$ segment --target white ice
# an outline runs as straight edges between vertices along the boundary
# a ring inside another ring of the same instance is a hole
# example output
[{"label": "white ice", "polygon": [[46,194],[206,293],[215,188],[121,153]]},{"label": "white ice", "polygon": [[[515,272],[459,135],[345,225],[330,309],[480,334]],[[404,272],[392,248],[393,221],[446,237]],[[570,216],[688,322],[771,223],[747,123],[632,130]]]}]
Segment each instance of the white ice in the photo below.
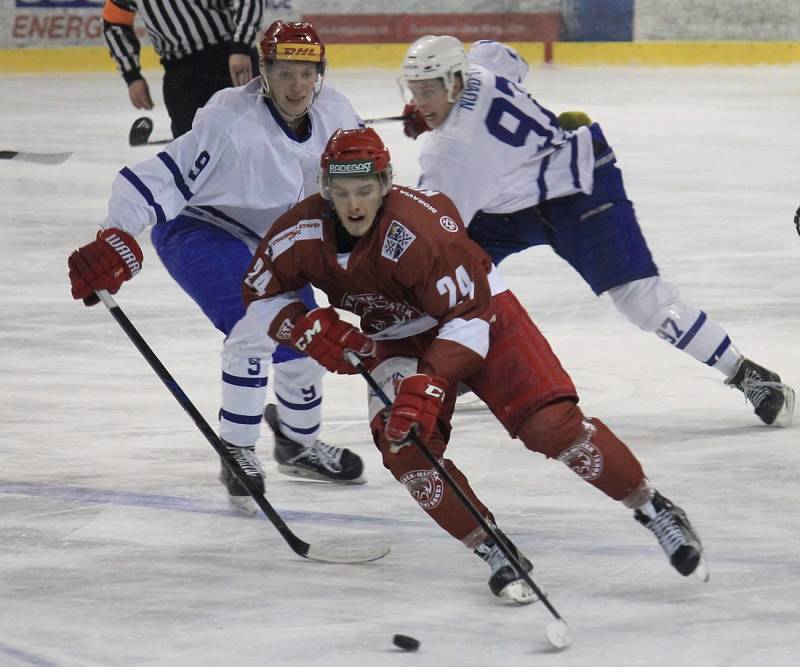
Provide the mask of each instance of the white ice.
[{"label": "white ice", "polygon": [[[350,446],[366,460],[368,485],[339,488],[281,478],[270,463],[267,495],[298,535],[311,542],[334,536],[393,544],[389,557],[367,565],[323,565],[294,556],[268,520],[240,518],[227,509],[214,452],[102,306],[88,309],[70,298],[65,264],[69,251],[93,239],[116,171],[156,151],[127,146],[127,129],[140,113],[131,108],[117,74],[1,77],[0,149],[76,152],[60,167],[0,160],[0,338],[0,531],[0,666],[215,665],[396,666],[707,666],[796,665],[800,648],[800,444],[797,430],[763,427],[739,392],[722,385],[722,376],[620,319],[607,298],[596,299],[572,270],[545,247],[509,259],[501,268],[574,377],[586,412],[604,419],[635,451],[658,488],[687,511],[704,541],[712,580],[684,579],[671,569],[652,535],[633,521],[630,512],[581,481],[563,466],[528,452],[506,435],[488,413],[459,414],[450,451],[505,530],[535,562],[534,577],[576,634],[573,647],[556,654],[543,634],[550,617],[541,604],[520,608],[502,606],[487,590],[488,567],[432,523],[381,465],[365,424],[365,389],[359,377],[328,377],[323,436],[333,444]],[[552,110],[582,109],[601,122],[616,151],[651,249],[664,275],[723,326],[744,353],[800,386],[800,243],[791,220],[798,202],[800,67],[674,69],[536,67],[527,81],[536,98]],[[217,413],[220,336],[167,274],[144,236],[145,270],[119,293],[118,302],[208,420]],[[331,72],[329,77],[366,117],[394,115],[401,109],[392,71]],[[416,183],[416,148],[396,124],[378,126],[394,155],[398,182]],[[390,643],[394,633],[410,634],[422,642],[418,654],[404,655]],[[167,137],[168,121],[159,97],[153,138]],[[272,438],[265,434],[259,449],[269,462]],[[159,90],[159,74],[151,72],[151,87]]]}]

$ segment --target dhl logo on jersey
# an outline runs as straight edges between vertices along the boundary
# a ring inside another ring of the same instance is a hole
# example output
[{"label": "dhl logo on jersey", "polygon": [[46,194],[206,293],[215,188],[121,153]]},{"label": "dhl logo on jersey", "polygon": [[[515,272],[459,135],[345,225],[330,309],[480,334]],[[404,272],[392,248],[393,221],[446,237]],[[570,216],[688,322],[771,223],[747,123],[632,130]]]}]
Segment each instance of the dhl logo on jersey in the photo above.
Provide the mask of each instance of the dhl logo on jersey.
[{"label": "dhl logo on jersey", "polygon": [[302,45],[287,43],[278,43],[276,52],[278,60],[292,60],[316,62],[321,62],[321,46],[318,44],[312,44]]}]

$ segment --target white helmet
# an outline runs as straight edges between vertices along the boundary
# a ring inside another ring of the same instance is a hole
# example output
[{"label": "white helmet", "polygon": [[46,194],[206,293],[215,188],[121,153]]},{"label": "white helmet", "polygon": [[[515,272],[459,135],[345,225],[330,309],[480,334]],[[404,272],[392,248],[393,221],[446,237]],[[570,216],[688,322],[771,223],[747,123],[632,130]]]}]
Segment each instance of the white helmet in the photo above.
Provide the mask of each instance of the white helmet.
[{"label": "white helmet", "polygon": [[469,63],[462,43],[453,36],[434,36],[428,35],[418,39],[410,45],[402,64],[402,77],[405,82],[441,78],[447,91],[449,102],[455,102],[455,96],[453,92],[456,74],[461,74],[462,83],[466,82],[467,73],[469,69]]}]

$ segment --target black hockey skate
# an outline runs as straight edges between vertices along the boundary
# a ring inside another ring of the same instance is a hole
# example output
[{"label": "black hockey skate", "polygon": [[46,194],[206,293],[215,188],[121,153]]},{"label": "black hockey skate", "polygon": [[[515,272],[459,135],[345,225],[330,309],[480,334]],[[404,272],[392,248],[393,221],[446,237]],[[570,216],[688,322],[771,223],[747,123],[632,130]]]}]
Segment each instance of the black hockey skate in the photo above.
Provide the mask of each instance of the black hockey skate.
[{"label": "black hockey skate", "polygon": [[764,368],[745,358],[740,364],[735,374],[724,382],[729,385],[738,389],[744,393],[747,401],[751,403],[757,416],[767,425],[790,426],[792,419],[795,400],[794,390],[789,386],[781,382],[780,375]]},{"label": "black hockey skate", "polygon": [[278,463],[278,471],[288,476],[312,480],[349,484],[361,484],[367,482],[363,475],[363,462],[359,456],[348,449],[331,446],[319,440],[310,446],[305,446],[289,438],[281,431],[277,415],[277,410],[275,404],[268,404],[265,409],[264,417],[275,436],[274,458]]},{"label": "black hockey skate", "polygon": [[[522,578],[503,553],[493,539],[489,538],[475,549],[474,553],[491,566],[491,575],[488,582],[490,589],[495,596],[511,600],[521,605],[536,602],[539,598],[526,581]],[[498,535],[503,539],[514,554],[528,574],[533,570],[533,565],[501,531],[497,530]]]},{"label": "black hockey skate", "polygon": [[684,511],[656,491],[650,500],[634,512],[634,516],[637,521],[654,533],[673,567],[683,576],[688,576],[694,573],[704,581],[708,581],[708,572],[703,559],[703,549],[699,538],[693,529]]},{"label": "black hockey skate", "polygon": [[[262,496],[265,490],[263,470],[255,453],[255,447],[242,447],[234,445],[223,440],[226,449],[246,474],[253,487]],[[221,462],[221,469],[219,477],[220,482],[224,484],[228,493],[229,502],[234,509],[248,516],[254,516],[256,512],[256,503],[241,483],[234,477],[225,464]]]}]

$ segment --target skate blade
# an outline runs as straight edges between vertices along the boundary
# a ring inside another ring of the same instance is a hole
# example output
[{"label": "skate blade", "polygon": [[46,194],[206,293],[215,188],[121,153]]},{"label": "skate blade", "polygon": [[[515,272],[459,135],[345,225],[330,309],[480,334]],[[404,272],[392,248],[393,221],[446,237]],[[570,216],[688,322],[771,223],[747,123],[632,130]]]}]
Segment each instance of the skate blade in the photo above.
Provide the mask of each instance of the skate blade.
[{"label": "skate blade", "polygon": [[784,403],[772,424],[772,426],[787,428],[792,424],[796,397],[794,389],[788,385],[781,384],[780,388],[784,398]]},{"label": "skate blade", "polygon": [[696,568],[692,574],[700,579],[704,582],[708,582],[710,578],[710,574],[704,557],[701,556],[701,558]]},{"label": "skate blade", "polygon": [[518,605],[527,605],[538,601],[539,599],[536,594],[525,581],[520,580],[512,582],[506,586],[500,591],[499,596],[508,600],[512,601]]},{"label": "skate blade", "polygon": [[256,515],[257,511],[255,501],[249,496],[238,496],[228,495],[228,500],[231,507],[239,513],[245,516],[252,517]]},{"label": "skate blade", "polygon": [[298,466],[279,463],[277,467],[279,472],[284,475],[298,479],[309,481],[325,482],[334,484],[353,485],[364,484],[367,480],[363,475],[351,480],[341,480],[328,477],[316,471],[311,470]]}]

